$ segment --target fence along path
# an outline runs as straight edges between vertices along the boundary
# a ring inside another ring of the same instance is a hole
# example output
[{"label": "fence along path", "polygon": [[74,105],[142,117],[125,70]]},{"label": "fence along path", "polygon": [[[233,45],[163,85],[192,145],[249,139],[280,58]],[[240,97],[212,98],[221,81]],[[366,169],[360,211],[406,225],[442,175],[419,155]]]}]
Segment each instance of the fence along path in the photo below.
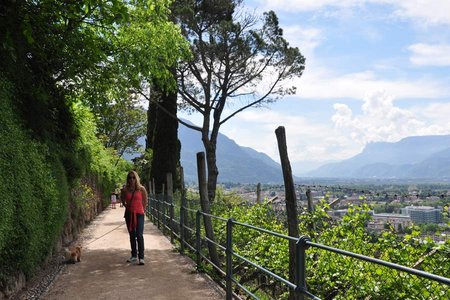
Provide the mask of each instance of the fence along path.
[{"label": "fence along path", "polygon": [[124,209],[116,205],[116,209],[108,209],[98,216],[92,224],[87,227],[80,238],[83,247],[82,262],[73,265],[69,263],[41,299],[155,299],[160,300],[171,299],[224,299],[224,295],[220,293],[220,289],[208,278],[195,272],[195,266],[191,260],[173,251],[173,247],[154,225],[146,220],[144,229],[145,253],[145,266],[126,264],[126,260],[130,255],[128,233],[123,219]]}]

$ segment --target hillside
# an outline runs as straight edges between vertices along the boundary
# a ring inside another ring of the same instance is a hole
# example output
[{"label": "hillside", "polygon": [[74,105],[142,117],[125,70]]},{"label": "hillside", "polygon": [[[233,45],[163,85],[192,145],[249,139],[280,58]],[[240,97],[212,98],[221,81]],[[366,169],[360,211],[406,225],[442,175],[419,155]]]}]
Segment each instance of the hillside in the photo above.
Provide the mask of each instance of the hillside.
[{"label": "hillside", "polygon": [[[248,147],[242,147],[226,136],[219,133],[217,149],[217,153],[219,173],[218,182],[261,183],[283,183],[281,166],[265,154]],[[181,163],[184,169],[186,181],[197,181],[196,158],[196,153],[204,150],[201,140],[200,133],[184,126],[180,124],[178,132],[179,137],[182,146],[181,151]]]},{"label": "hillside", "polygon": [[381,142],[371,143],[367,145],[361,153],[349,159],[339,162],[324,165],[315,170],[308,173],[308,176],[315,177],[360,178],[450,178],[450,135],[443,135],[439,136],[418,136],[405,138],[395,143]]}]

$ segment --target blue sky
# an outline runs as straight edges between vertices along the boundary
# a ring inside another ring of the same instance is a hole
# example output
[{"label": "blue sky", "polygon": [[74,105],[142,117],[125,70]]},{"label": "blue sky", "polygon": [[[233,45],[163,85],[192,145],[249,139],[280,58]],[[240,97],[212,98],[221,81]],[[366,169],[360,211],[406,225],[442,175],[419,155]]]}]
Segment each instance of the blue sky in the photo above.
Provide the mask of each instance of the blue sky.
[{"label": "blue sky", "polygon": [[[267,108],[246,110],[223,125],[220,131],[241,145],[250,147],[267,154],[278,162],[279,158],[274,130],[279,126],[285,126],[290,161],[296,174],[322,163],[345,159],[358,154],[368,142],[384,141],[395,142],[407,136],[442,134],[450,134],[450,0],[371,0],[367,1],[349,0],[252,0],[243,3],[258,12],[273,10],[277,13],[286,38],[292,46],[297,46],[306,58],[306,69],[302,77],[291,82],[297,87],[297,94],[283,99]],[[194,123],[199,123],[194,116],[189,116]]]}]

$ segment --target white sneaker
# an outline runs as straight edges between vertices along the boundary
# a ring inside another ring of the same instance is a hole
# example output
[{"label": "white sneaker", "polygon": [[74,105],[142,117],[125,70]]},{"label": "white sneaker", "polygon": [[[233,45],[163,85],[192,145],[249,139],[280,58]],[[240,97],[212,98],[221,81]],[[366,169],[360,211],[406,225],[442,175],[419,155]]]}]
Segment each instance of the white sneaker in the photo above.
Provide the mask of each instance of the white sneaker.
[{"label": "white sneaker", "polygon": [[144,259],[139,259],[139,265],[145,265]]},{"label": "white sneaker", "polygon": [[138,261],[139,260],[135,257],[129,257],[131,258],[127,259],[127,262],[130,263],[134,263]]}]

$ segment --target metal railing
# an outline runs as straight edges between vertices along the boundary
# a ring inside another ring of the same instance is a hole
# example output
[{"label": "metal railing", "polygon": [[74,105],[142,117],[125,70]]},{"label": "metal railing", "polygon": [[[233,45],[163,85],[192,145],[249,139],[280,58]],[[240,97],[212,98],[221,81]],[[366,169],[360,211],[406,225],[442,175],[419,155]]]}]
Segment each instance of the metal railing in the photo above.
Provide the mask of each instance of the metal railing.
[{"label": "metal railing", "polygon": [[[308,236],[297,238],[292,237],[236,221],[232,218],[227,219],[209,214],[204,213],[199,210],[177,205],[154,196],[150,194],[147,215],[152,221],[165,235],[169,234],[172,244],[176,238],[180,245],[180,251],[183,255],[187,249],[195,254],[196,263],[199,268],[204,260],[213,267],[221,277],[225,279],[226,299],[232,299],[233,295],[237,296],[233,290],[233,285],[254,299],[260,299],[234,276],[233,271],[235,266],[234,261],[240,261],[255,269],[285,286],[294,294],[296,299],[321,299],[307,289],[306,278],[306,251],[310,248],[315,248],[347,257],[377,265],[442,284],[444,288],[443,297],[422,297],[418,295],[417,299],[450,299],[450,278],[436,275],[430,273],[374,258],[312,242]],[[237,226],[270,235],[296,244],[296,280],[292,282],[254,262],[233,250],[233,230]],[[225,223],[226,235],[225,246],[204,236],[202,224],[202,216],[206,216],[218,221]],[[205,243],[212,243],[224,252],[225,264],[225,272],[221,267],[214,264],[203,251]],[[416,298],[405,297],[404,299],[416,299]],[[180,216],[176,220],[175,215]]]}]

